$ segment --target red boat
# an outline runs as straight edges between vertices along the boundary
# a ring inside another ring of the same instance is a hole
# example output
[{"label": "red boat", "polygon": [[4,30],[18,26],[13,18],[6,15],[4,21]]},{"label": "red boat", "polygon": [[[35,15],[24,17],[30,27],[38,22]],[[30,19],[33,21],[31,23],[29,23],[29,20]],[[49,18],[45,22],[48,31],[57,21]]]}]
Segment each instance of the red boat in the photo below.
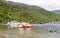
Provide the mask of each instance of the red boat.
[{"label": "red boat", "polygon": [[29,28],[33,28],[33,26],[25,26],[23,25],[22,27],[18,26],[16,27],[19,28],[28,29]]}]

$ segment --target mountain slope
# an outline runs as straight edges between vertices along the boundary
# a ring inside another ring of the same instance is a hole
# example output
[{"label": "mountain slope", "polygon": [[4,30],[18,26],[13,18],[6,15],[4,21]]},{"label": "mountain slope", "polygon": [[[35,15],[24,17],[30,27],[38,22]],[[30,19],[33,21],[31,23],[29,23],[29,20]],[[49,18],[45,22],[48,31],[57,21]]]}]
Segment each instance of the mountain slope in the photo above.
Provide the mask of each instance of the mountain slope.
[{"label": "mountain slope", "polygon": [[58,10],[54,10],[55,13],[60,14],[60,9]]},{"label": "mountain slope", "polygon": [[35,23],[46,22],[59,21],[60,21],[60,15],[54,13],[46,10],[40,7],[31,5],[28,5],[20,3],[15,3],[10,1],[6,2],[6,1],[3,2],[0,0],[0,22],[4,22],[4,23],[12,20],[16,20],[22,22],[28,22]]}]

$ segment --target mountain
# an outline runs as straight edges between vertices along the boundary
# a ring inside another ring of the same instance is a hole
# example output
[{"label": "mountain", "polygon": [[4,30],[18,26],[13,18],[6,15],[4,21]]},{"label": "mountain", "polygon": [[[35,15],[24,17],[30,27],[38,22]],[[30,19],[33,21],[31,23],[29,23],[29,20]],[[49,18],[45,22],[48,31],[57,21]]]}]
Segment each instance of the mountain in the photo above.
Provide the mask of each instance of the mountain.
[{"label": "mountain", "polygon": [[54,10],[55,13],[60,14],[60,9],[58,10]]},{"label": "mountain", "polygon": [[12,20],[16,20],[20,22],[27,22],[34,23],[47,22],[60,21],[60,15],[50,11],[48,11],[38,6],[30,5],[25,4],[21,3],[14,2],[8,1],[2,0],[4,1],[0,0],[0,21],[1,23],[5,23]]}]

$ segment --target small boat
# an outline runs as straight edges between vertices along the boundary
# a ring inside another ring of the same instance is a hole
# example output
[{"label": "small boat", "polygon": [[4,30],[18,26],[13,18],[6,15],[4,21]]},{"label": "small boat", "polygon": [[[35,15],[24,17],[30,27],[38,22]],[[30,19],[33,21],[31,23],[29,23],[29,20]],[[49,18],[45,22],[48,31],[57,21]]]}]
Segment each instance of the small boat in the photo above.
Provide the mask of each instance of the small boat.
[{"label": "small boat", "polygon": [[9,22],[5,25],[7,25],[7,28],[14,28],[21,29],[25,30],[33,28],[34,27],[30,24],[25,22],[19,23],[21,22],[12,21],[10,22]]},{"label": "small boat", "polygon": [[26,29],[33,28],[33,26],[31,24],[27,23],[22,23],[19,25],[17,25],[17,28],[21,28]]},{"label": "small boat", "polygon": [[24,29],[33,28],[33,26],[21,26],[23,27],[17,26],[17,28],[23,28]]}]

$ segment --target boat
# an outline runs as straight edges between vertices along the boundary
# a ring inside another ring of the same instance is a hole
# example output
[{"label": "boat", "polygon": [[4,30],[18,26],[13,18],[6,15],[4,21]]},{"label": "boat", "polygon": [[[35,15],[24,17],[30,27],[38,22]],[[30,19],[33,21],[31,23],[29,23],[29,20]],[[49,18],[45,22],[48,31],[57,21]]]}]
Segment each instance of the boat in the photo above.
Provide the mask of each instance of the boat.
[{"label": "boat", "polygon": [[33,27],[30,23],[22,22],[10,21],[12,22],[9,22],[5,25],[7,25],[7,28],[12,28],[21,29],[25,30],[33,28]]},{"label": "boat", "polygon": [[33,26],[31,24],[27,23],[23,22],[25,23],[19,23],[21,24],[17,25],[17,28],[21,28],[26,29],[33,28]]}]

